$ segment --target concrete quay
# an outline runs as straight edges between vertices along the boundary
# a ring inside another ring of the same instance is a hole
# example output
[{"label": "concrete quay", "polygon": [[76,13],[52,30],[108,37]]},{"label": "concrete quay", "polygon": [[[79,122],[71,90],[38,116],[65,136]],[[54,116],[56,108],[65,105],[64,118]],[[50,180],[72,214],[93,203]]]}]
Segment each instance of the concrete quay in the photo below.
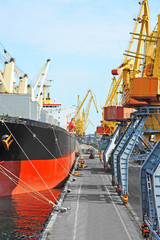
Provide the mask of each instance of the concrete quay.
[{"label": "concrete quay", "polygon": [[119,197],[111,183],[111,175],[105,172],[103,166],[98,157],[90,160],[88,155],[82,155],[84,156],[86,168],[80,169],[81,176],[77,176],[75,181],[69,183],[69,188],[71,192],[66,194],[62,203],[62,207],[67,208],[66,212],[53,213],[53,216],[48,224],[47,233],[40,239],[45,240],[102,240],[138,240],[143,239],[141,232],[136,220],[134,218],[134,214],[131,214],[130,210],[123,203],[120,197]]}]

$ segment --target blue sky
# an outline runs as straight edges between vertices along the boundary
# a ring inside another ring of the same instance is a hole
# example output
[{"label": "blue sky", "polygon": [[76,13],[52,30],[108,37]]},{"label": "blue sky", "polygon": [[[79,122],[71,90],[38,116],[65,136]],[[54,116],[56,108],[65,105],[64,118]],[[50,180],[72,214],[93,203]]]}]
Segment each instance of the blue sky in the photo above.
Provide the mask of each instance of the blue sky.
[{"label": "blue sky", "polygon": [[[77,95],[80,95],[81,101],[90,88],[96,95],[99,112],[97,115],[92,104],[89,120],[90,119],[95,127],[89,126],[86,133],[94,133],[96,126],[100,124],[102,110],[101,109],[106,100],[112,77],[111,73],[111,69],[118,67],[124,59],[123,54],[128,47],[130,38],[129,32],[133,31],[134,23],[133,18],[137,17],[140,7],[137,0],[44,0],[0,0],[1,10],[1,37],[0,41],[5,47],[8,52],[16,59],[16,63],[19,68],[29,75],[29,77],[33,82],[48,57],[51,61],[48,77],[50,79],[54,79],[51,92],[52,97],[57,99],[64,106],[71,106],[77,104]],[[154,0],[149,0],[150,13],[151,19],[151,28],[155,27],[157,20],[157,16],[160,12],[160,1]]]}]

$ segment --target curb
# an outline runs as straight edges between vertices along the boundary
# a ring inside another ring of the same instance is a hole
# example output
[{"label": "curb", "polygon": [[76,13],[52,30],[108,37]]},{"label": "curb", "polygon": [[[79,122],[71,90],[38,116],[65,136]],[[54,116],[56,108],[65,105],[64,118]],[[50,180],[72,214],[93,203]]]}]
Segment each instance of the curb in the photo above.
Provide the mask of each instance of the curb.
[{"label": "curb", "polygon": [[[53,227],[53,224],[55,223],[58,213],[60,212],[56,210],[54,209],[53,209],[48,219],[46,224],[43,229],[40,238],[39,236],[39,240],[47,240],[48,234],[49,236],[50,231]],[[67,194],[67,190],[69,186],[72,181],[71,180],[73,179],[71,179],[77,167],[78,161],[79,161],[79,157],[77,157],[75,161],[74,167],[72,171],[70,176],[65,184],[63,189],[60,195],[58,203],[57,207],[58,206],[59,207],[61,207],[61,206],[66,195]]]}]

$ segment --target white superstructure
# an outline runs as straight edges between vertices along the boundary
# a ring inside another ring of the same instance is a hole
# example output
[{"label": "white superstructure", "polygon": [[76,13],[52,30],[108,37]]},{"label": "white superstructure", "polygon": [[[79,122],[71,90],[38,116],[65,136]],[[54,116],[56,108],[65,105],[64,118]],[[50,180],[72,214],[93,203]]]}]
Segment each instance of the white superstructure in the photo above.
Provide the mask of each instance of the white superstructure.
[{"label": "white superstructure", "polygon": [[52,104],[48,103],[49,104],[43,104],[43,109],[48,112],[49,115],[53,116],[53,117],[55,121],[56,122],[52,124],[55,124],[67,130],[69,119],[72,117],[70,116],[76,112],[76,108],[74,107],[62,107],[62,105],[57,103]]}]

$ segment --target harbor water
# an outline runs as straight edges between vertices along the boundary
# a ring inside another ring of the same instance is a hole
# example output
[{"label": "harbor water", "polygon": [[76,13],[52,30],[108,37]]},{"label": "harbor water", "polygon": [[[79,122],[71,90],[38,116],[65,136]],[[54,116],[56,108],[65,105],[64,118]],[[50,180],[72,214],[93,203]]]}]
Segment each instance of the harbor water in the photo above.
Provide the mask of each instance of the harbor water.
[{"label": "harbor water", "polygon": [[[0,198],[0,240],[4,240],[27,239],[31,239],[35,240],[39,239],[42,230],[52,210],[52,205],[49,205],[38,200],[29,195],[30,194],[24,193],[26,194],[21,194],[13,196]],[[53,197],[49,191],[42,191],[41,193],[50,200],[54,201]],[[61,192],[61,189],[54,189],[52,191],[55,197],[57,198]]]}]

